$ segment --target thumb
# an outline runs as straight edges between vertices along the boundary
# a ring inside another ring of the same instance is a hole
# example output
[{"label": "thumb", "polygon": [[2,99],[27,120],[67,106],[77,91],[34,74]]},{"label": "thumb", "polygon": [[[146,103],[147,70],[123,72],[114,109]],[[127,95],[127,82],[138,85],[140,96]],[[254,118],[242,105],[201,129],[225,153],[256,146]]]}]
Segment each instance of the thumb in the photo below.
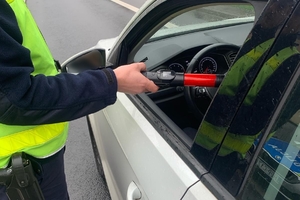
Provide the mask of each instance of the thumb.
[{"label": "thumb", "polygon": [[145,63],[141,62],[138,62],[140,63],[136,63],[138,64],[137,67],[139,70],[140,71],[146,71],[146,67]]},{"label": "thumb", "polygon": [[147,85],[146,86],[146,90],[151,92],[155,92],[158,91],[159,87],[152,81],[149,80]]}]

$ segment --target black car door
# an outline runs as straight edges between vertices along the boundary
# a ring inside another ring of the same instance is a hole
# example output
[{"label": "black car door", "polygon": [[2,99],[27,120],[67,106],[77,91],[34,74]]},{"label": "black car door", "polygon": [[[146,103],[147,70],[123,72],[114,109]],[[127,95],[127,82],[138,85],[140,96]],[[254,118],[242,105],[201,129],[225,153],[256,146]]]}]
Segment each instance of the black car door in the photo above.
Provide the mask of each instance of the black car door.
[{"label": "black car door", "polygon": [[215,185],[219,184],[239,199],[299,199],[299,146],[298,141],[299,111],[300,107],[298,99],[299,93],[299,66],[300,56],[299,52],[300,12],[299,1],[274,0],[269,2],[261,16],[253,28],[237,56],[234,63],[219,89],[199,129],[191,151],[196,158],[210,171],[201,178],[204,183],[213,190],[219,192]]}]

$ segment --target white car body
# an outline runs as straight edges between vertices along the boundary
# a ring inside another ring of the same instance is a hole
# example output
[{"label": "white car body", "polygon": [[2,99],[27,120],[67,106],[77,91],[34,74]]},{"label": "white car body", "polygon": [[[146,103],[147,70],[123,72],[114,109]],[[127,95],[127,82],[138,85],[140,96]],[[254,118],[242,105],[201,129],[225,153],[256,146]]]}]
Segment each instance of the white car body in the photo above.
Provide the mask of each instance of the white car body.
[{"label": "white car body", "polygon": [[[95,136],[96,141],[98,146],[105,175],[112,199],[123,199],[125,195],[130,195],[129,185],[133,182],[141,193],[141,199],[180,199],[188,187],[194,184],[199,180],[197,177],[166,142],[132,103],[125,94],[119,93],[117,101],[113,106],[109,106],[101,111],[95,114],[89,116],[93,130],[97,131],[100,135],[99,137]],[[198,189],[193,191],[190,195],[189,199],[198,199],[202,198],[209,199],[216,199],[209,190],[200,183]],[[121,191],[116,186],[129,186]],[[122,162],[122,169],[128,173],[123,173],[118,166]],[[118,174],[118,180],[113,179]],[[101,127],[97,121],[101,121]],[[113,129],[108,129],[108,127],[113,127]],[[152,188],[154,184],[157,188]],[[122,155],[117,158],[116,155]],[[130,131],[123,132],[129,129]],[[143,151],[143,156],[140,155]]]},{"label": "white car body", "polygon": [[[112,199],[123,199],[126,188],[121,191],[115,185],[128,185],[126,197],[129,200],[133,192],[130,187],[133,182],[140,194],[139,199],[180,199],[183,195],[188,187],[196,183],[199,179],[189,168],[167,143],[133,104],[124,93],[117,93],[117,101],[113,106],[109,106],[103,110],[89,116],[92,128],[101,135],[99,137],[95,136],[101,159],[104,170],[107,183]],[[117,38],[100,40],[94,48],[105,49],[107,57],[116,42],[128,28],[135,19],[143,13],[145,9],[156,0],[148,0],[139,10]],[[200,181],[189,194],[187,199],[217,199]],[[115,174],[123,172],[117,169],[114,171],[111,166],[118,165],[120,160],[126,172],[132,172],[132,174],[123,174],[118,180],[114,180]],[[108,125],[104,127],[114,127],[114,130],[101,129],[100,125],[97,120]],[[101,149],[101,147],[108,147],[104,144],[110,144],[110,148]],[[124,133],[123,130],[127,130],[130,126],[130,132]],[[141,150],[145,156],[141,157],[139,154]],[[123,155],[119,158],[115,157],[116,154]],[[111,156],[109,152],[115,152],[119,151]],[[157,185],[158,187],[154,189],[152,185]],[[137,163],[143,163],[142,167]],[[116,110],[120,111],[118,113],[114,112]],[[125,156],[128,160],[123,160]],[[165,171],[160,171],[163,167]],[[172,183],[171,187],[167,186]]]}]

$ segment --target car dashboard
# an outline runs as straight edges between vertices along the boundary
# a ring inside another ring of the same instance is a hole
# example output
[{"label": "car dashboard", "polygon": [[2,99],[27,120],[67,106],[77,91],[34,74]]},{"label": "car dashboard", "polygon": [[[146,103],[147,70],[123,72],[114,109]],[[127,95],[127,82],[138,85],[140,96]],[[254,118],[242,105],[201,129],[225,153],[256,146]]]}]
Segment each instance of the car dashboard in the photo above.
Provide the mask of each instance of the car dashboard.
[{"label": "car dashboard", "polygon": [[[231,63],[232,63],[235,57],[237,52],[234,52],[231,51],[227,52],[217,52],[209,54],[208,54],[203,58],[199,61],[198,66],[192,73],[214,74],[223,74],[227,72]],[[201,47],[197,47],[199,48],[194,48],[183,52],[169,60],[164,63],[155,69],[156,71],[162,69],[172,70],[176,72],[181,72],[185,73],[186,72],[190,62],[197,53],[199,51],[203,48]]]}]

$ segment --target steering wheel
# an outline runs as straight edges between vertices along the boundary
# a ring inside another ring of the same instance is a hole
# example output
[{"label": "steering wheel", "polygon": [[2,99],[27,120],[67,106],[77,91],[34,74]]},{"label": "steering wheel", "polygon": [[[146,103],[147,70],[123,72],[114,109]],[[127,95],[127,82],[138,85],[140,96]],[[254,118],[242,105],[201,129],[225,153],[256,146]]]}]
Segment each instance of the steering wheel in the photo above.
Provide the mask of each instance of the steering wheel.
[{"label": "steering wheel", "polygon": [[[211,101],[216,93],[218,89],[219,88],[207,87],[201,87],[198,86],[194,87],[186,87],[184,88],[184,92],[187,103],[195,116],[198,118],[196,119],[202,120],[203,117],[206,111],[209,106]],[[197,70],[200,61],[208,55],[212,53],[221,52],[238,52],[240,48],[241,47],[231,44],[221,43],[217,43],[208,46],[200,50],[192,59],[187,68],[186,73],[195,73]]]}]

